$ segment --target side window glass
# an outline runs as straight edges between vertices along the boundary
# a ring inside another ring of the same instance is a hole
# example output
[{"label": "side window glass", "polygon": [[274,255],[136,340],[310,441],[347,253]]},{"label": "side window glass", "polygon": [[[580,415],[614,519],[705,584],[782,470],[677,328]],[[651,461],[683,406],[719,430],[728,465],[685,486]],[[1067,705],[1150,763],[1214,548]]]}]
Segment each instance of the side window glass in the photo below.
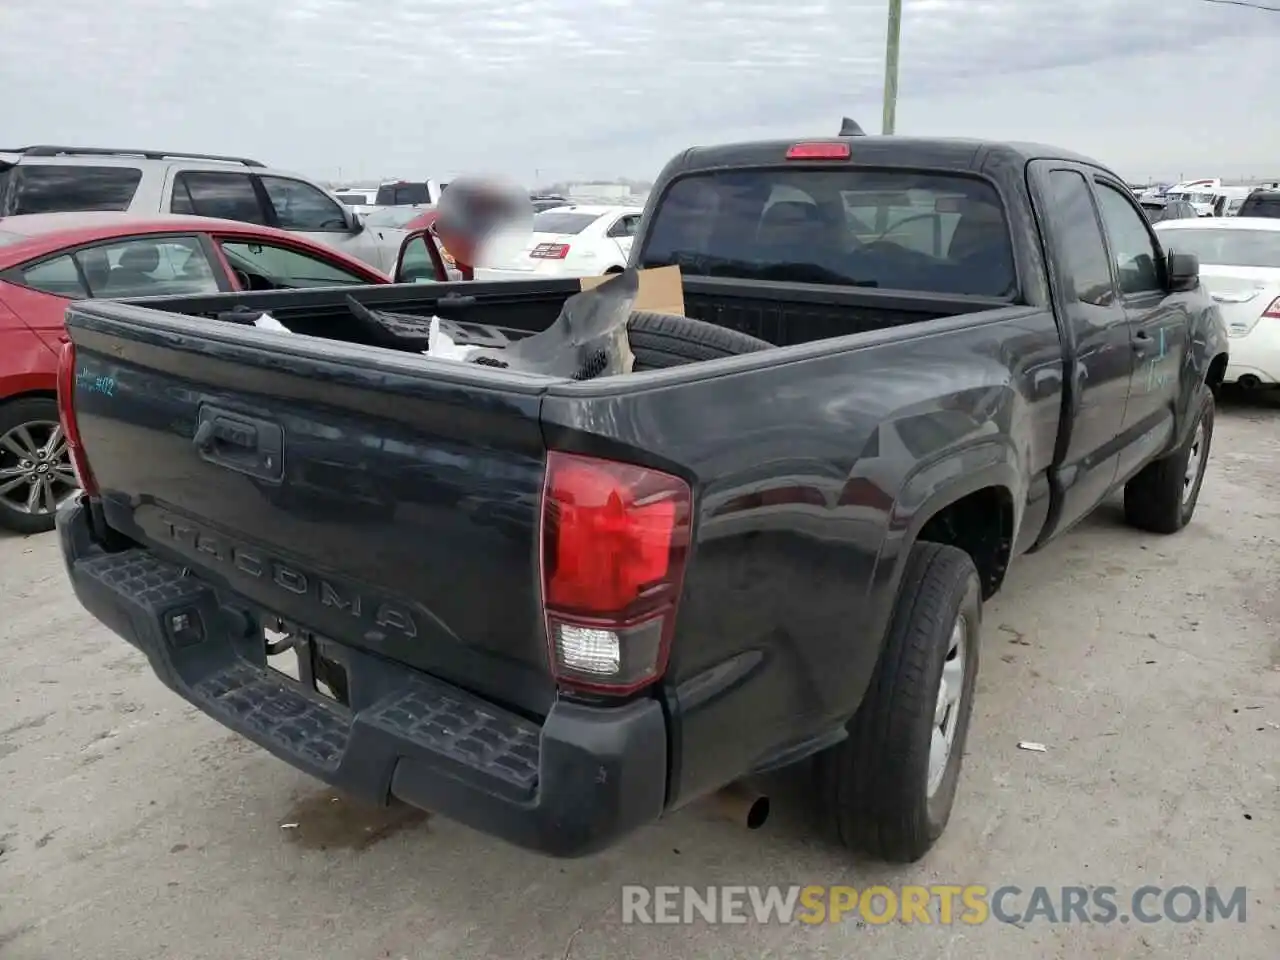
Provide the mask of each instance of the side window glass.
[{"label": "side window glass", "polygon": [[223,241],[221,247],[231,266],[240,276],[241,283],[251,289],[281,289],[370,284],[370,280],[355,272],[313,255],[275,245],[240,241]]},{"label": "side window glass", "polygon": [[102,166],[77,166],[32,164],[15,166],[13,174],[13,195],[7,212],[12,215],[64,212],[108,211],[121,212],[129,209],[142,175],[139,168]]},{"label": "side window glass", "polygon": [[1072,277],[1076,299],[1096,306],[1109,304],[1114,298],[1114,288],[1103,237],[1084,176],[1076,171],[1058,170],[1050,173],[1048,180],[1051,208],[1057,223],[1063,254]]},{"label": "side window glass", "polygon": [[315,187],[302,181],[270,176],[259,177],[275,210],[278,226],[282,229],[301,232],[324,232],[349,230],[348,222],[340,205]]},{"label": "side window glass", "polygon": [[214,271],[197,237],[143,237],[85,248],[74,255],[90,287],[93,296],[113,298],[176,295],[195,295],[219,292]]},{"label": "side window glass", "polygon": [[426,239],[422,236],[417,236],[406,244],[396,279],[399,283],[422,283],[438,281],[436,266],[430,255]]},{"label": "side window glass", "polygon": [[196,171],[183,171],[176,176],[170,212],[266,225],[267,219],[250,176],[246,174]]},{"label": "side window glass", "polygon": [[1115,264],[1121,292],[1125,294],[1137,294],[1163,291],[1158,250],[1141,216],[1118,190],[1108,184],[1099,182],[1097,186],[1099,201]]},{"label": "side window glass", "polygon": [[65,255],[20,269],[23,283],[30,288],[61,297],[74,299],[88,297],[89,293],[85,288],[71,256]]}]

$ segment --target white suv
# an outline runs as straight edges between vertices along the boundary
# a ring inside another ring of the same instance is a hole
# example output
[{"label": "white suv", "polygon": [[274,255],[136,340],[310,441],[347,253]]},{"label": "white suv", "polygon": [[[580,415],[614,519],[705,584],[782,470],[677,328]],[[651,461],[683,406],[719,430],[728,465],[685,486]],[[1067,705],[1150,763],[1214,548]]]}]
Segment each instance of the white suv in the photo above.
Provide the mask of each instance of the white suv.
[{"label": "white suv", "polygon": [[301,176],[267,168],[263,163],[245,158],[171,152],[52,146],[36,146],[0,151],[0,216],[57,212],[116,211],[150,215],[170,213],[213,217],[273,226],[306,236],[390,273],[399,245],[390,243],[378,231],[367,230],[359,217],[324,188]]}]

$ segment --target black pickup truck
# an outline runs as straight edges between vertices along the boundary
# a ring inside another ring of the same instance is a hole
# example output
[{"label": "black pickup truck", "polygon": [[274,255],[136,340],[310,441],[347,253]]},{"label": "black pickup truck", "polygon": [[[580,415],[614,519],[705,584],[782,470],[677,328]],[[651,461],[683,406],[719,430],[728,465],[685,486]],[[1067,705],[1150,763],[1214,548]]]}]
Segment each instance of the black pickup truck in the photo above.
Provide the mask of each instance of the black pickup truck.
[{"label": "black pickup truck", "polygon": [[[1164,250],[1124,182],[1098,163],[1056,148],[988,142],[846,136],[690,149],[669,163],[653,190],[634,244],[633,267],[680,266],[690,338],[713,344],[701,359],[586,380],[552,378],[390,349],[357,332],[347,294],[370,306],[525,335],[549,326],[578,282],[457,283],[255,293],[140,303],[80,302],[69,308],[59,403],[84,492],[58,512],[60,543],[76,594],[89,611],[145,653],[162,682],[217,720],[301,769],[362,798],[419,805],[551,856],[586,855],[699,798],[734,797],[757,823],[766,809],[744,786],[785,765],[812,779],[815,808],[840,842],[895,862],[921,858],[941,834],[953,808],[978,666],[981,611],[1016,556],[1045,546],[1122,487],[1127,520],[1142,531],[1173,534],[1192,518],[1207,459],[1228,341],[1192,257]],[[224,322],[236,306],[271,311],[294,335]],[[292,677],[269,666],[286,651],[298,657]]]}]

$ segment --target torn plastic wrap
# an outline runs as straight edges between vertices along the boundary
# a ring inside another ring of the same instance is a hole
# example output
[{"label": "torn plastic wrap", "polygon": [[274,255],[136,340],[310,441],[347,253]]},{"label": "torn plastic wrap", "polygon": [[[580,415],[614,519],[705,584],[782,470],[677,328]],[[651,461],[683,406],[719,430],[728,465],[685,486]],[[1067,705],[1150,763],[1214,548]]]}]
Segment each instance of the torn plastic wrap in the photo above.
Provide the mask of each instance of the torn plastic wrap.
[{"label": "torn plastic wrap", "polygon": [[591,289],[575,295],[567,300],[555,322],[545,331],[519,340],[504,348],[473,347],[457,344],[440,331],[438,321],[432,323],[432,338],[426,354],[519,371],[582,380],[631,372],[635,362],[626,330],[639,287],[639,272],[632,267]]}]

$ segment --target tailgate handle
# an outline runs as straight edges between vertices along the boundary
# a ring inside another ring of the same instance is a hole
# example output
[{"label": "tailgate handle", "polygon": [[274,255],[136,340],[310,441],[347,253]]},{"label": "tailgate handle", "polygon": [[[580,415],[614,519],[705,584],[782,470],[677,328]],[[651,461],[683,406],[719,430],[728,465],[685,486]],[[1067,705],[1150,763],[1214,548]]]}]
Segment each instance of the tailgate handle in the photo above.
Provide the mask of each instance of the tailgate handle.
[{"label": "tailgate handle", "polygon": [[283,432],[279,425],[266,420],[224,410],[206,404],[200,407],[193,442],[201,458],[208,462],[264,480],[280,480],[283,475]]}]

